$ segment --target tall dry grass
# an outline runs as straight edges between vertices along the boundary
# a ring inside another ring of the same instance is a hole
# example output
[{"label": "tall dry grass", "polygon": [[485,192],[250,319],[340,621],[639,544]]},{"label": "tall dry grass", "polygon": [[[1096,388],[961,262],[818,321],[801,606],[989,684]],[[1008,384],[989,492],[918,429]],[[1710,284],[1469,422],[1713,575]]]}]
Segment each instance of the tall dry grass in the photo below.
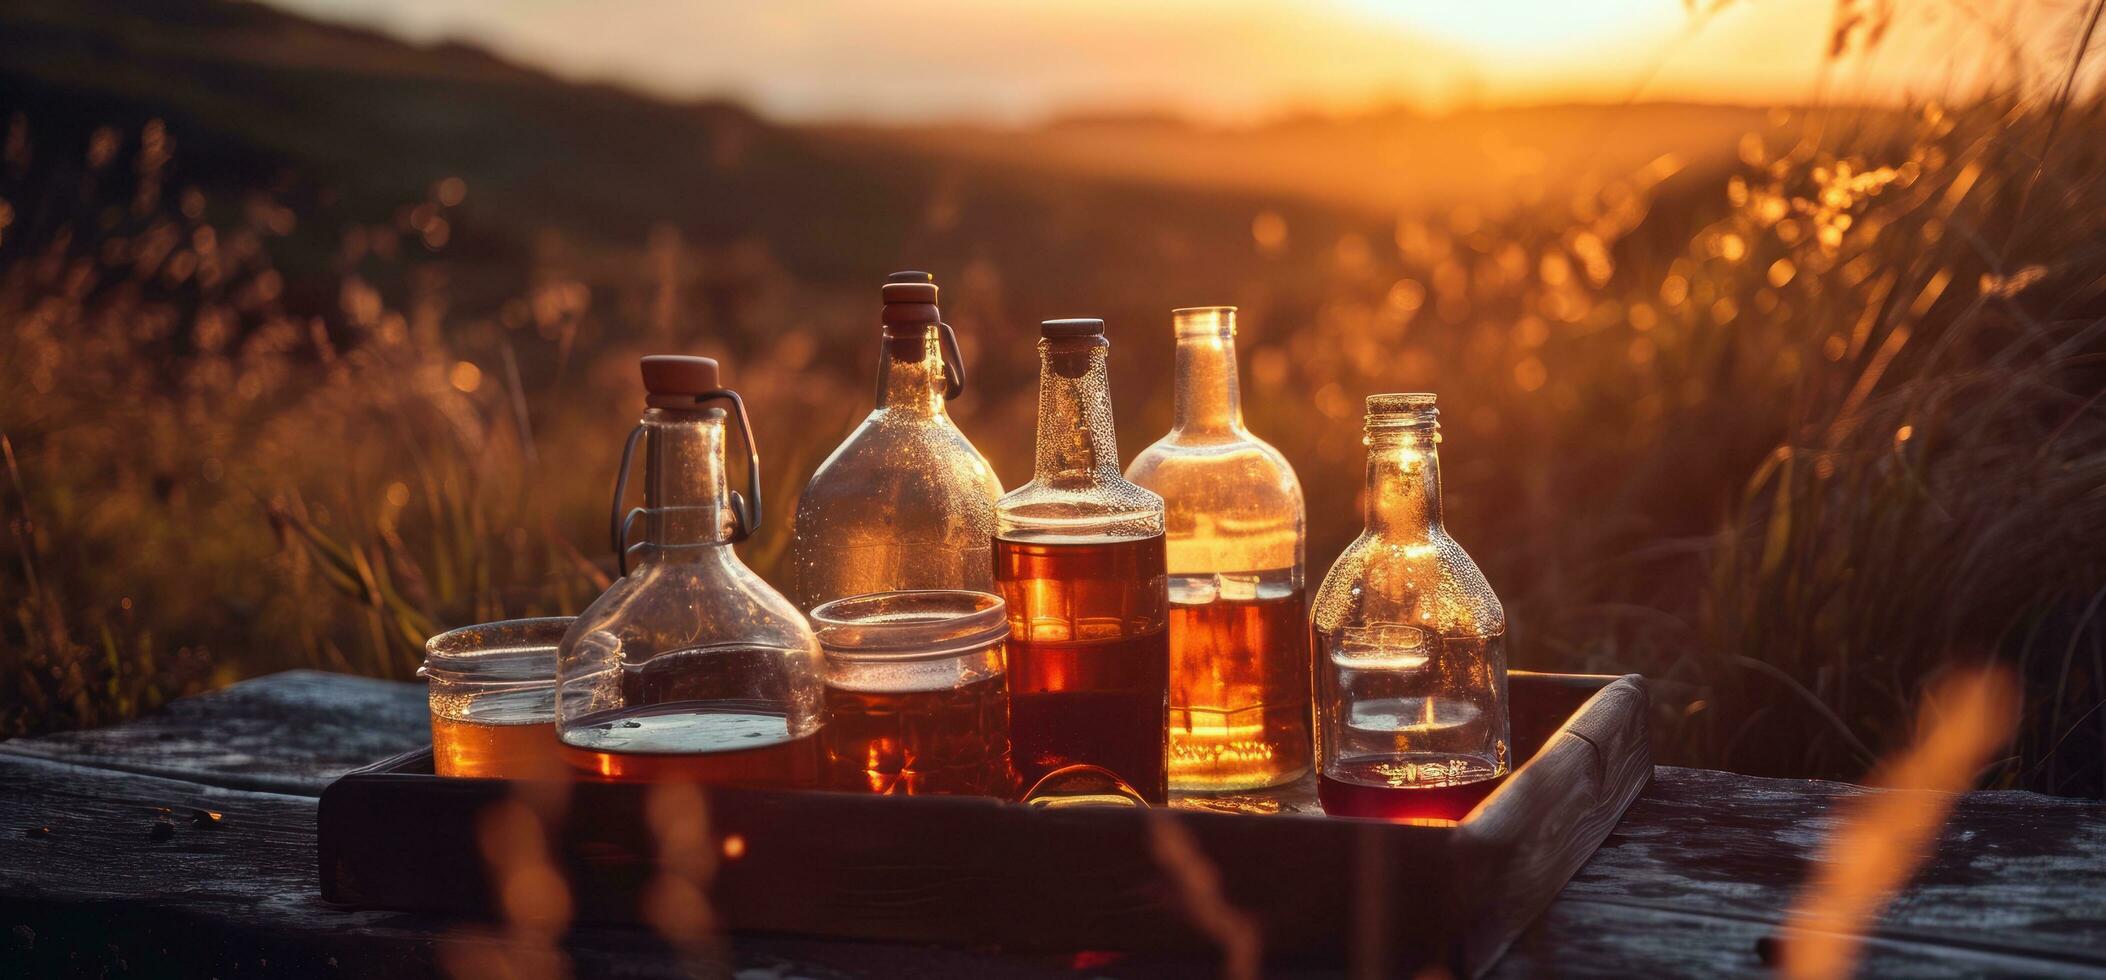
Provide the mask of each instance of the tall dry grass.
[{"label": "tall dry grass", "polygon": [[[1849,777],[1904,740],[1921,688],[1965,650],[2013,663],[2027,690],[2017,752],[1992,768],[1998,782],[2093,794],[2106,790],[2106,404],[2102,105],[2017,88],[1966,106],[1774,112],[1726,170],[1690,170],[1672,156],[1557,198],[1312,227],[1281,207],[1248,214],[1250,258],[1272,272],[1239,281],[1250,426],[1288,451],[1310,492],[1313,575],[1355,531],[1360,395],[1428,386],[1443,394],[1451,522],[1509,603],[1516,663],[1544,669],[1641,670],[1659,679],[1665,759],[1750,771]],[[766,575],[778,568],[795,490],[867,404],[867,289],[798,280],[757,240],[687,246],[669,231],[616,255],[546,236],[521,253],[476,251],[474,187],[446,178],[390,215],[341,214],[295,179],[225,186],[185,173],[165,128],[70,130],[25,111],[11,118],[0,174],[0,504],[5,513],[0,733],[105,723],[235,677],[299,665],[406,678],[429,632],[499,616],[576,612],[606,583],[605,492],[635,404],[633,356],[656,348],[732,354],[731,380],[757,405],[773,516],[745,556]],[[986,342],[968,341],[986,366],[965,422],[1012,484],[1020,480],[1031,407],[1029,348]],[[1169,350],[1134,333],[1120,345],[1123,440],[1144,446],[1168,392],[1124,381],[1162,376]],[[965,310],[1035,271],[975,263],[949,292]],[[1131,289],[1130,274],[1061,252],[1070,296]]]}]

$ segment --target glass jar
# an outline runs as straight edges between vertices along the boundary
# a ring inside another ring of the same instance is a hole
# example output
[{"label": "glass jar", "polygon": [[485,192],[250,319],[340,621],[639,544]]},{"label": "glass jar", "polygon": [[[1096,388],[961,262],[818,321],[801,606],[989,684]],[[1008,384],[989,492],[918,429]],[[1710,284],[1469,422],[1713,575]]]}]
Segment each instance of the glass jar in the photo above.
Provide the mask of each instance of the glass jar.
[{"label": "glass jar", "polygon": [[1017,790],[1010,745],[1010,706],[1005,674],[1005,644],[1010,634],[1006,607],[1001,597],[982,592],[929,590],[875,593],[823,603],[810,614],[827,660],[825,744],[827,789],[903,795],[965,794],[1009,798]]},{"label": "glass jar", "polygon": [[1171,658],[1168,773],[1172,789],[1194,792],[1244,791],[1291,782],[1308,772],[1310,758],[1308,633],[1304,599],[1304,506],[1300,483],[1283,455],[1244,428],[1235,355],[1235,307],[1206,307],[1172,311],[1176,348],[1174,423],[1169,433],[1138,455],[1125,471],[1127,479],[1162,496],[1165,505]]},{"label": "glass jar", "polygon": [[1316,644],[1319,787],[1321,803],[1329,814],[1412,819],[1460,819],[1509,771],[1510,753],[1503,607],[1477,567],[1443,528],[1440,499],[1438,414],[1432,394],[1387,394],[1368,397],[1365,442],[1368,448],[1365,529],[1332,566],[1312,604],[1312,629]]},{"label": "glass jar", "polygon": [[1163,502],[1159,496],[1124,479],[1119,468],[1107,374],[1108,344],[1101,319],[1046,320],[1040,327],[1042,364],[1034,479],[1002,498],[996,509],[995,577],[1008,606],[1012,633],[1009,650],[1012,732],[1016,766],[1027,787],[1053,772],[1074,765],[1101,766],[1154,804],[1167,801],[1165,756],[1169,669]]},{"label": "glass jar", "polygon": [[417,675],[427,679],[435,773],[441,776],[522,779],[560,776],[555,729],[555,689],[558,644],[573,621],[571,617],[550,617],[497,622],[455,629],[430,638],[426,644],[427,656]]},{"label": "glass jar", "polygon": [[[646,448],[645,507],[621,517],[621,479],[617,480],[613,534],[625,574],[579,615],[561,643],[557,705],[561,755],[577,769],[605,778],[684,781],[779,788],[810,788],[817,783],[823,707],[823,658],[802,613],[740,561],[732,546],[750,535],[761,519],[759,464],[740,398],[719,384],[717,362],[706,358],[655,356],[642,359],[648,407],[630,441]],[[748,448],[749,498],[731,491],[725,470],[726,422],[736,417]],[[643,542],[627,548],[623,531],[641,519]]]},{"label": "glass jar", "polygon": [[953,330],[940,320],[936,286],[927,272],[895,272],[882,288],[882,330],[875,409],[820,466],[799,497],[791,546],[792,597],[806,611],[831,599],[874,592],[931,589],[992,590],[994,507],[1003,490],[990,465],[951,420],[946,403],[964,393],[964,369]]}]

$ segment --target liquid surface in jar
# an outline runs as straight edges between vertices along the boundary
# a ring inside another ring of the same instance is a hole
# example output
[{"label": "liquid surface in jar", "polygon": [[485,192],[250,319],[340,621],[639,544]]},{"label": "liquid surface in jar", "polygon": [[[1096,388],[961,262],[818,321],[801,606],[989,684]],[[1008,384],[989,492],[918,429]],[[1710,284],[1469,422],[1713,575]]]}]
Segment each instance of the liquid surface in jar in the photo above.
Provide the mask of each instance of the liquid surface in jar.
[{"label": "liquid surface in jar", "polygon": [[554,722],[515,724],[488,724],[473,720],[433,717],[432,722],[434,771],[441,776],[512,779],[544,778],[561,773]]},{"label": "liquid surface in jar", "polygon": [[767,702],[711,701],[676,701],[642,707],[611,710],[584,717],[562,735],[560,754],[569,765],[586,773],[615,780],[697,782],[702,784],[780,789],[813,789],[818,783],[820,740],[817,730],[797,736],[791,732],[785,714]]},{"label": "liquid surface in jar", "polygon": [[519,779],[552,778],[562,775],[562,765],[558,757],[551,692],[543,687],[523,690],[482,693],[441,705],[436,699],[431,719],[434,771],[440,776]]},{"label": "liquid surface in jar", "polygon": [[1275,573],[1204,577],[1172,576],[1170,588],[1171,686],[1169,780],[1179,791],[1220,792],[1256,789],[1292,781],[1307,771],[1310,761],[1307,626],[1303,595],[1292,586],[1291,569]]},{"label": "liquid surface in jar", "polygon": [[1167,800],[1166,766],[1169,648],[1163,537],[1135,539],[1027,540],[996,539],[996,577],[1010,611],[1009,675],[1014,761],[1025,789],[1049,772],[1073,764],[1090,764],[1108,769],[1154,804]]},{"label": "liquid surface in jar", "polygon": [[907,795],[956,794],[1010,798],[1016,791],[1016,777],[1011,760],[1009,699],[1004,675],[999,674],[959,686],[925,690],[865,690],[861,684],[845,687],[829,683],[826,695],[828,720],[822,734],[826,752],[826,788],[843,791]]}]

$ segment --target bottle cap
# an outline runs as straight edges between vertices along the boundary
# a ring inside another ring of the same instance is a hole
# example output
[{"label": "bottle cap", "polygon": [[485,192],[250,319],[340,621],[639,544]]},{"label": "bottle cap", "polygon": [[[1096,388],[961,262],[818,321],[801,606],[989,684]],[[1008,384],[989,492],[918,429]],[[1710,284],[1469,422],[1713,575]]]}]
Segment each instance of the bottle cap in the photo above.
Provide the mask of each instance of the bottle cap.
[{"label": "bottle cap", "polygon": [[641,360],[642,379],[648,394],[647,405],[659,408],[697,408],[696,398],[708,392],[721,388],[719,364],[715,359],[688,355],[645,355]]},{"label": "bottle cap", "polygon": [[881,289],[881,296],[884,303],[883,322],[888,325],[913,326],[935,323],[942,319],[937,306],[938,290],[930,273],[915,271],[904,271],[891,274]]},{"label": "bottle cap", "polygon": [[1105,325],[1103,319],[1089,318],[1067,318],[1041,321],[1041,337],[1049,339],[1103,336]]}]

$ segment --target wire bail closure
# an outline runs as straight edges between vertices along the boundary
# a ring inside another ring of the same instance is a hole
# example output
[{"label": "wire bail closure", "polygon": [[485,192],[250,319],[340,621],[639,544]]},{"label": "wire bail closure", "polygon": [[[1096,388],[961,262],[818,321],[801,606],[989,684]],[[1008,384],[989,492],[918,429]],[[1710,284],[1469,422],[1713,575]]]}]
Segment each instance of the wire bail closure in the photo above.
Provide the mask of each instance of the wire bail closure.
[{"label": "wire bail closure", "polygon": [[[729,542],[735,544],[747,541],[759,527],[763,518],[760,461],[749,418],[741,398],[736,391],[726,388],[714,388],[693,396],[697,408],[719,400],[728,402],[746,447],[749,492],[743,495],[735,489],[727,491],[735,525]],[[624,512],[622,504],[637,447],[647,435],[647,427],[639,423],[626,438],[616,477],[610,512],[610,542],[616,556],[620,576],[628,573],[629,534],[636,519],[647,513],[647,508],[637,507]]]},{"label": "wire bail closure", "polygon": [[945,401],[954,400],[963,394],[966,386],[966,371],[956,335],[951,326],[945,322],[938,321],[935,325],[938,329],[940,354],[945,370]]}]

